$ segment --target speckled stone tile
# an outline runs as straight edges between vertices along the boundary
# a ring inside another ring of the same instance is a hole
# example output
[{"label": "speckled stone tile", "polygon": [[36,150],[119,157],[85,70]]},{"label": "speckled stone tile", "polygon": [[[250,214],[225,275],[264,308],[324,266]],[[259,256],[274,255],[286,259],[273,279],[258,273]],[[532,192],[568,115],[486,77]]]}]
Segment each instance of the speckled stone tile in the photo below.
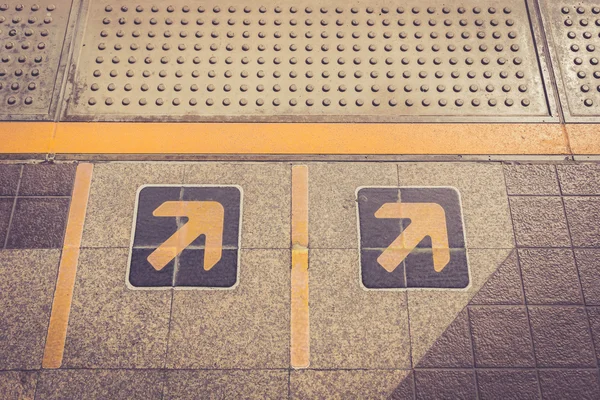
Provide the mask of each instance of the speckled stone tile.
[{"label": "speckled stone tile", "polygon": [[239,286],[229,290],[176,290],[174,295],[167,367],[179,369],[186,368],[218,369],[227,368],[251,368],[264,369],[289,367],[290,319],[290,250],[257,250],[244,249],[241,254]]},{"label": "speckled stone tile", "polygon": [[510,197],[510,205],[513,218],[515,235],[518,246],[527,247],[569,247],[571,244],[569,237],[568,229],[562,202],[561,197],[528,196],[530,197]]},{"label": "speckled stone tile", "polygon": [[410,371],[400,370],[354,370],[332,371],[299,370],[291,372],[290,381],[290,399],[344,399],[401,399],[393,393],[406,377]]},{"label": "speckled stone tile", "polygon": [[475,381],[475,374],[473,370],[417,370],[415,373],[416,395],[416,400],[447,399],[477,399],[477,389]]},{"label": "speckled stone tile", "polygon": [[216,370],[212,371],[202,370],[187,370],[183,371],[166,371],[166,377],[165,400],[224,399],[277,399],[288,398],[288,370]]},{"label": "speckled stone tile", "polygon": [[0,254],[0,321],[0,369],[33,369],[40,368],[42,359],[51,309],[60,255],[60,250],[2,250]]},{"label": "speckled stone tile", "polygon": [[544,400],[584,399],[588,400],[598,399],[600,391],[600,380],[597,369],[585,370],[578,370],[571,369],[567,370],[539,370],[539,377],[542,396]]},{"label": "speckled stone tile", "polygon": [[537,363],[539,367],[586,368],[597,366],[585,307],[547,306],[534,306],[529,308],[529,315]]},{"label": "speckled stone tile", "polygon": [[398,185],[397,167],[394,163],[310,163],[308,172],[309,180],[309,248],[356,249],[358,245],[356,200],[356,189],[363,186],[390,186],[394,187]]},{"label": "speckled stone tile", "polygon": [[355,369],[360,368],[405,369],[410,368],[410,348],[406,294],[398,291],[370,291],[360,288],[358,250],[339,250],[311,249],[309,253],[310,310],[311,348],[311,368],[334,368]]},{"label": "speckled stone tile", "polygon": [[600,219],[600,197],[564,197],[565,209],[566,213],[572,240],[575,247],[600,247],[600,224],[597,223]]},{"label": "speckled stone tile", "polygon": [[557,170],[563,195],[600,195],[600,164],[582,164],[561,165],[557,165]]},{"label": "speckled stone tile", "polygon": [[164,383],[164,372],[155,370],[46,370],[41,373],[36,394],[36,400],[73,399],[100,400],[114,399],[149,400],[161,400]]},{"label": "speckled stone tile", "polygon": [[30,248],[42,249],[47,248],[61,248],[63,244],[63,239],[68,216],[70,200],[67,198],[18,198],[16,204],[12,221],[8,236],[7,248],[19,248],[23,249]]},{"label": "speckled stone tile", "polygon": [[525,164],[521,165],[517,164],[504,164],[504,172],[506,181],[507,191],[509,195],[559,195],[560,191],[556,171],[554,165],[532,164]]},{"label": "speckled stone tile", "polygon": [[600,275],[600,249],[575,249],[574,252],[580,280],[586,305],[600,305],[600,285],[598,285],[598,278]]},{"label": "speckled stone tile", "polygon": [[72,190],[77,164],[70,164],[32,164],[24,165],[19,192],[19,196],[70,196]]},{"label": "speckled stone tile", "polygon": [[16,195],[22,167],[21,165],[11,164],[0,164],[0,196],[14,196]]},{"label": "speckled stone tile", "polygon": [[480,400],[535,400],[540,399],[538,380],[536,370],[526,369],[511,370],[507,369],[505,370],[477,370],[476,374]]},{"label": "speckled stone tile", "polygon": [[583,304],[580,282],[572,250],[568,249],[520,249],[518,252],[521,266],[525,295],[529,304]]},{"label": "speckled stone tile", "polygon": [[263,249],[267,248],[280,249],[289,248],[290,244],[291,176],[291,164],[287,163],[197,163],[186,165],[185,174],[185,184],[240,185],[243,191],[242,220],[242,248],[248,248]]},{"label": "speckled stone tile", "polygon": [[416,290],[408,292],[413,365],[418,365],[420,360],[438,338],[454,320],[458,314],[469,302],[481,287],[507,258],[511,253],[511,249],[472,249],[468,251],[471,275],[471,285],[465,290]]},{"label": "speckled stone tile", "polygon": [[469,306],[469,316],[473,341],[473,347],[476,367],[492,368],[503,367],[535,367],[535,361],[532,342],[525,306]]},{"label": "speckled stone tile", "polygon": [[136,194],[139,187],[146,184],[181,184],[183,180],[184,165],[175,163],[107,163],[105,164],[96,164],[94,168],[82,240],[82,247],[93,247],[98,248],[117,247],[128,248],[130,244]]},{"label": "speckled stone tile", "polygon": [[38,377],[38,371],[9,371],[5,372],[0,372],[0,398],[7,400],[30,400],[34,399]]},{"label": "speckled stone tile", "polygon": [[512,248],[514,243],[502,164],[454,163],[403,163],[398,165],[400,186],[452,186],[457,188],[460,194],[462,202],[467,248]]},{"label": "speckled stone tile", "polygon": [[128,255],[128,249],[81,249],[64,353],[63,367],[70,368],[163,368],[165,360],[171,301],[171,290],[149,291],[139,291],[128,289],[125,284]]}]

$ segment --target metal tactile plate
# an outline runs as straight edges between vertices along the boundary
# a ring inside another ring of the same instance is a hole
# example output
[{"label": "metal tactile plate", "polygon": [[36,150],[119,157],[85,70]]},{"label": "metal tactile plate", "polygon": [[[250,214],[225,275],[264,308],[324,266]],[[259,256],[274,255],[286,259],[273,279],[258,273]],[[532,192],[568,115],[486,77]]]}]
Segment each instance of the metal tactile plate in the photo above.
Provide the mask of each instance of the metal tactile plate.
[{"label": "metal tactile plate", "polygon": [[543,2],[544,20],[544,25],[551,33],[555,58],[554,66],[558,73],[557,79],[562,82],[561,99],[563,103],[563,109],[569,117],[600,117],[600,56],[598,52],[600,48],[600,4],[599,0],[591,1],[566,2],[549,0]]},{"label": "metal tactile plate", "polygon": [[39,2],[0,4],[0,119],[18,119],[22,116],[38,116],[48,118],[55,91],[58,87],[57,77],[71,6],[71,1],[52,0]]},{"label": "metal tactile plate", "polygon": [[116,3],[112,0],[92,0],[88,5],[79,46],[81,53],[76,66],[67,118],[89,120],[169,120],[246,120],[395,121],[425,116],[435,120],[492,118],[498,119],[548,116],[549,110],[526,5],[523,0],[493,1],[475,1],[453,4],[435,0],[427,2],[350,4],[343,2],[323,4],[315,1],[254,3],[231,1],[227,3],[192,3],[176,0],[170,3]]}]

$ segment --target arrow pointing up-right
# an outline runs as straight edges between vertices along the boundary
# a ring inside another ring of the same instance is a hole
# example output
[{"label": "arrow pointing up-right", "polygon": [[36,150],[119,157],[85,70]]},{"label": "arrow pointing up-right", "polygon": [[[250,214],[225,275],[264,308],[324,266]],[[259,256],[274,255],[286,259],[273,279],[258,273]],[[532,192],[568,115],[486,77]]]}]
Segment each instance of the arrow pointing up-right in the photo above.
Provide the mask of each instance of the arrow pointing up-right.
[{"label": "arrow pointing up-right", "polygon": [[440,273],[450,261],[450,255],[445,213],[444,209],[438,203],[387,203],[382,205],[375,214],[376,219],[411,219],[410,224],[391,244],[378,258],[378,263],[389,272],[394,271],[402,262],[427,235],[431,238],[434,269]]}]

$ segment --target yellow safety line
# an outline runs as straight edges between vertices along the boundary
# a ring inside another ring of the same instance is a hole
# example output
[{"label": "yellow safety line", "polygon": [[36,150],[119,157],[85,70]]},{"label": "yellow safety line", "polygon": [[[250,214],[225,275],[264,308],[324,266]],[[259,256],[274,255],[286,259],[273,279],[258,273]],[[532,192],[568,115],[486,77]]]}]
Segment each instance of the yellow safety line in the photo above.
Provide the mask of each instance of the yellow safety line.
[{"label": "yellow safety line", "polygon": [[292,257],[291,280],[291,351],[290,355],[292,368],[308,368],[310,361],[309,303],[308,249],[308,167],[302,165],[292,166]]},{"label": "yellow safety line", "polygon": [[69,318],[77,268],[80,247],[93,170],[93,164],[83,163],[78,165],[76,175],[62,253],[59,268],[51,315],[42,364],[42,368],[59,368],[62,363]]},{"label": "yellow safety line", "polygon": [[565,127],[573,154],[578,155],[600,155],[600,125],[596,124],[567,124]]},{"label": "yellow safety line", "polygon": [[52,139],[56,124],[51,122],[2,122],[0,125],[0,153],[35,154],[45,154],[49,152],[51,147]]},{"label": "yellow safety line", "polygon": [[561,124],[395,124],[367,123],[363,124],[301,123],[94,123],[62,122],[57,124],[55,136],[49,138],[47,133],[37,135],[27,130],[28,126],[35,127],[38,123],[25,123],[15,129],[12,122],[0,123],[0,153],[36,153],[49,148],[56,154],[278,154],[369,154],[373,155],[402,154],[426,155],[431,154],[505,154],[512,155],[543,154],[554,155],[570,154]]}]

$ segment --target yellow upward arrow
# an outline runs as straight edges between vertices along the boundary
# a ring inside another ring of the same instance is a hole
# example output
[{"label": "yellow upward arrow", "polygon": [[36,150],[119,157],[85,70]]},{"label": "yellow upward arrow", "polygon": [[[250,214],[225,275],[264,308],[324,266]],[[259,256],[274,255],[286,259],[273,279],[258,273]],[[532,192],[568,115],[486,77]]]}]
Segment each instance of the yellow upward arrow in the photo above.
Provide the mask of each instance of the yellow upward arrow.
[{"label": "yellow upward arrow", "polygon": [[450,254],[448,242],[445,213],[444,209],[438,203],[386,203],[381,206],[375,214],[376,219],[410,219],[411,223],[391,244],[378,258],[378,263],[389,272],[393,272],[424,237],[430,236],[432,244],[432,253],[435,272],[441,272],[450,260]]},{"label": "yellow upward arrow", "polygon": [[159,271],[178,255],[198,237],[203,233],[205,237],[204,269],[208,272],[222,257],[222,241],[224,217],[224,208],[220,203],[213,201],[167,201],[154,210],[153,215],[157,217],[187,217],[189,221],[177,231],[148,256],[147,260],[155,269]]}]

